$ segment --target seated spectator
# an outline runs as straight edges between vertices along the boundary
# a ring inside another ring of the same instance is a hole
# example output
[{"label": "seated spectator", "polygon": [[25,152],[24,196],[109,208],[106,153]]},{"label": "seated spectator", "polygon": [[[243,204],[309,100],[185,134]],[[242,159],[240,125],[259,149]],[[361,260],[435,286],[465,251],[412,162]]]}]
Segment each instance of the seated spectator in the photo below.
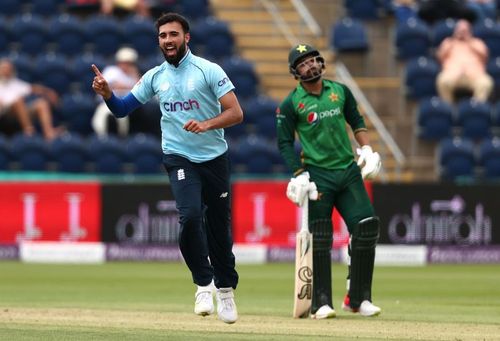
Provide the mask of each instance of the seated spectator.
[{"label": "seated spectator", "polygon": [[[125,96],[140,79],[140,74],[136,64],[138,57],[137,52],[133,48],[125,47],[118,50],[115,56],[116,64],[105,67],[102,73],[104,77],[108,82],[111,88],[117,96]],[[116,118],[111,112],[103,101],[97,107],[92,119],[92,126],[96,134],[100,136],[107,135],[110,131],[109,123],[114,121],[116,123],[118,135],[127,136],[129,132],[129,117]]]},{"label": "seated spectator", "polygon": [[32,113],[37,116],[40,126],[44,136],[47,140],[51,140],[55,138],[62,129],[53,127],[52,109],[51,104],[56,105],[58,101],[58,94],[53,90],[42,85],[36,84],[31,84],[16,77],[16,72],[13,63],[5,58],[0,60],[0,119],[2,119],[1,127],[3,128],[8,125],[7,121],[11,115],[17,116],[18,122],[23,132],[28,135],[34,134],[36,130],[32,120]]},{"label": "seated spectator", "polygon": [[114,12],[121,12],[127,14],[135,14],[146,17],[150,17],[149,5],[146,0],[101,0],[101,13],[106,15],[110,15],[117,14]]},{"label": "seated spectator", "polygon": [[488,58],[488,49],[485,43],[480,39],[473,37],[471,29],[470,23],[465,20],[459,20],[456,25],[453,35],[445,39],[439,46],[437,53],[437,57],[441,64],[442,69],[437,78],[437,87],[440,97],[449,102],[453,102],[455,90],[464,88],[471,90],[474,98],[480,101],[486,101],[491,93],[494,83],[493,79],[486,71],[486,66]]},{"label": "seated spectator", "polygon": [[418,16],[429,24],[431,25],[440,20],[448,18],[461,19],[465,19],[472,23],[476,20],[476,16],[475,12],[466,6],[463,0],[420,0],[418,6]]}]

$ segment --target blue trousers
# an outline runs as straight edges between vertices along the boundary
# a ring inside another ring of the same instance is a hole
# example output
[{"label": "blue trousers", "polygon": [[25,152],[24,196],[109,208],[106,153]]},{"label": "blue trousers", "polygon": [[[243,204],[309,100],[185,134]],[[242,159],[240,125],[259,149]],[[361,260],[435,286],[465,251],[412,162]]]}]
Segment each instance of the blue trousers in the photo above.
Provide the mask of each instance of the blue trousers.
[{"label": "blue trousers", "polygon": [[169,176],[171,187],[179,214],[180,229],[179,244],[180,250],[186,263],[192,274],[193,282],[200,286],[206,286],[213,280],[217,288],[231,287],[235,289],[238,282],[238,274],[235,269],[235,258],[232,250],[231,213],[230,173],[227,152],[212,160],[201,163],[194,163],[178,155],[164,155],[163,162]]}]

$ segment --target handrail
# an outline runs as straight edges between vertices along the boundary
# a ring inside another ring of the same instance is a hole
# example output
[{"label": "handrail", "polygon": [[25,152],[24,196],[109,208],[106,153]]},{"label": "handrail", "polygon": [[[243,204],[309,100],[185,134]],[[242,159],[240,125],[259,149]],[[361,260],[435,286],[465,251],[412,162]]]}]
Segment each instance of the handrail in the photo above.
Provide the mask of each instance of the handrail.
[{"label": "handrail", "polygon": [[302,18],[308,27],[311,32],[317,37],[321,37],[322,33],[321,29],[317,22],[312,15],[309,10],[304,4],[302,0],[291,0],[292,5],[294,6],[297,12]]},{"label": "handrail", "polygon": [[380,135],[385,144],[393,155],[399,166],[401,166],[405,163],[406,159],[400,148],[398,146],[373,108],[350,74],[345,65],[341,62],[336,62],[336,73],[349,88],[360,105],[364,108],[366,116],[368,117]]},{"label": "handrail", "polygon": [[280,14],[275,4],[268,0],[259,0],[264,8],[271,14],[275,23],[290,44],[292,46],[297,44],[298,40],[297,38],[290,29],[286,22]]}]

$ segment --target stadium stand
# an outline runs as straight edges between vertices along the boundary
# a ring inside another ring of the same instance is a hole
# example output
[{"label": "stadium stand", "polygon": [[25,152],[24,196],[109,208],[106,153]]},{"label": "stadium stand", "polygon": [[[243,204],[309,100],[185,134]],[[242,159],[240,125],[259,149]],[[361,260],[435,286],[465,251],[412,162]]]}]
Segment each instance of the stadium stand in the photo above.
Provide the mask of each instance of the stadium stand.
[{"label": "stadium stand", "polygon": [[437,141],[447,137],[450,137],[452,133],[454,108],[448,103],[436,96],[421,100],[419,103],[417,114],[417,122],[419,130],[418,135],[421,139]]},{"label": "stadium stand", "polygon": [[476,162],[475,161],[475,156],[474,145],[472,141],[468,139],[457,137],[444,139],[440,142],[438,150],[438,157],[440,169],[439,172],[442,180],[457,180],[460,178],[473,178],[474,176]]},{"label": "stadium stand", "polygon": [[428,25],[424,22],[414,18],[410,18],[405,22],[401,23],[396,26],[395,33],[395,42],[397,57],[402,60],[406,60],[422,56],[429,56],[431,46],[430,29]]},{"label": "stadium stand", "polygon": [[114,136],[110,135],[99,137],[95,135],[92,135],[87,138],[89,153],[91,157],[91,161],[93,164],[93,171],[98,174],[122,174],[125,170],[125,165],[128,159],[125,146],[121,140]]},{"label": "stadium stand", "polygon": [[500,179],[500,141],[498,137],[490,139],[485,139],[480,143],[478,151],[478,164],[482,169],[482,177],[485,179]]},{"label": "stadium stand", "polygon": [[77,173],[82,173],[87,171],[88,169],[89,156],[87,146],[84,140],[80,135],[73,133],[67,133],[59,136],[50,143],[50,151],[52,156],[52,160],[55,164],[55,170],[60,172]]},{"label": "stadium stand", "polygon": [[349,17],[345,17],[331,25],[330,44],[333,49],[338,52],[363,52],[370,49],[366,28],[361,21]]},{"label": "stadium stand", "polygon": [[11,138],[10,143],[11,153],[13,157],[13,162],[16,162],[17,166],[16,169],[27,171],[48,171],[48,164],[50,160],[50,155],[48,145],[42,137],[38,135],[29,136],[22,134],[17,134]]},{"label": "stadium stand", "polygon": [[406,63],[404,76],[407,96],[413,99],[421,99],[427,97],[434,96],[437,94],[436,85],[436,78],[440,70],[439,64],[432,58],[422,56],[411,60]]},{"label": "stadium stand", "polygon": [[2,134],[0,134],[0,170],[4,171],[5,170],[9,169],[9,165],[11,161],[11,157],[10,146],[6,137]]},{"label": "stadium stand", "polygon": [[479,102],[473,99],[462,99],[457,105],[457,122],[461,130],[461,136],[475,141],[490,137],[492,132],[492,110],[491,105],[487,102]]},{"label": "stadium stand", "polygon": [[127,141],[126,149],[128,158],[132,166],[132,173],[137,174],[156,174],[164,171],[162,164],[162,159],[161,142],[159,138],[149,134],[139,133],[131,136]]}]

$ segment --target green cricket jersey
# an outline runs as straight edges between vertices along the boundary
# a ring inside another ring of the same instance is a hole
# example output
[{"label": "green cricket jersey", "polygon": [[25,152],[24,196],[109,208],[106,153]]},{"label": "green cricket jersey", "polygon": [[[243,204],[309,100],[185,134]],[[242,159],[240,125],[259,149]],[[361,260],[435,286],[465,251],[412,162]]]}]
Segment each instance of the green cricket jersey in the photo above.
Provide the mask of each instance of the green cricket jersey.
[{"label": "green cricket jersey", "polygon": [[[334,81],[322,79],[322,91],[320,95],[309,94],[300,83],[287,97],[280,105],[276,112],[277,122],[278,147],[287,164],[294,173],[302,169],[304,165],[313,165],[329,169],[345,169],[353,162],[354,157],[348,133],[346,129],[346,122],[354,132],[367,129],[365,123],[357,108],[357,104],[350,90],[344,85]],[[302,148],[302,161],[294,150],[295,133],[296,131]]]}]

